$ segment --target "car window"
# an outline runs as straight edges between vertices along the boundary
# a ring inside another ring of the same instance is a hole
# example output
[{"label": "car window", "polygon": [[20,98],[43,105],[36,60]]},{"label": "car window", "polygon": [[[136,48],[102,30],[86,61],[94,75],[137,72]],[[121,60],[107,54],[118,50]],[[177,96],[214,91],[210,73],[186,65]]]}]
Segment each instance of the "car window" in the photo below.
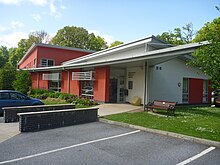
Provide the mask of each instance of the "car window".
[{"label": "car window", "polygon": [[26,97],[25,96],[18,93],[10,93],[12,101],[13,100],[25,100]]},{"label": "car window", "polygon": [[8,100],[9,98],[9,93],[3,92],[1,93],[0,94],[0,100]]}]

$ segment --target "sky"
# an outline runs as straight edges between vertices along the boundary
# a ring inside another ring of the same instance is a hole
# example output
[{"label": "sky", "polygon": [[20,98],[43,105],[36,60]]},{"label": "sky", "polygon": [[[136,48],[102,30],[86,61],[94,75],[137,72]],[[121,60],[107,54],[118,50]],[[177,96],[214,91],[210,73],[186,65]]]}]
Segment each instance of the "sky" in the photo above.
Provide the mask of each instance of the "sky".
[{"label": "sky", "polygon": [[86,28],[90,32],[103,37],[108,44],[118,40],[125,43],[153,35],[161,34],[166,31],[172,30],[177,27],[181,28],[188,23],[192,23],[195,31],[199,30],[206,22],[210,22],[214,19],[220,17],[220,12],[214,6],[220,6],[220,0],[0,0],[0,45],[11,47],[17,47],[17,43],[22,39],[26,39],[31,32],[44,30],[52,37],[56,34],[58,30],[66,26],[74,26]]}]

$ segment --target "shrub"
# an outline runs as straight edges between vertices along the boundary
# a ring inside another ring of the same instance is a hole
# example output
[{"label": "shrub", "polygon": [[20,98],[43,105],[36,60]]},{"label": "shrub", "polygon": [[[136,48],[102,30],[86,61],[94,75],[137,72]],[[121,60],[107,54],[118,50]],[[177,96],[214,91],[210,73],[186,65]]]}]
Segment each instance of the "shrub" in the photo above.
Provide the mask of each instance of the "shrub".
[{"label": "shrub", "polygon": [[88,106],[97,105],[97,103],[88,99],[78,97],[78,96],[71,94],[57,92],[45,90],[43,89],[31,89],[29,93],[29,96],[40,99],[44,99],[42,100],[49,98],[54,98],[56,99],[65,101],[67,103],[73,103],[77,105],[79,105],[83,107],[84,106]]},{"label": "shrub", "polygon": [[20,70],[16,72],[16,78],[14,82],[13,81],[13,85],[14,89],[22,93],[27,94],[30,89],[32,83],[31,80],[31,76],[29,72],[30,71]]}]

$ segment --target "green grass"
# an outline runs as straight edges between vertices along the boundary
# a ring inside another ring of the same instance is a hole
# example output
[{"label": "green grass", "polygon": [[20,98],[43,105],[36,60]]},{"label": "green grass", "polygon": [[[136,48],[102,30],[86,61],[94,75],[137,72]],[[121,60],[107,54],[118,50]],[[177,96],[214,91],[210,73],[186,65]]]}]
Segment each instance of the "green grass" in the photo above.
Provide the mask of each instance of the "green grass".
[{"label": "green grass", "polygon": [[126,113],[118,114],[107,116],[104,118],[111,120],[122,122],[149,128],[161,130],[173,132],[186,135],[202,138],[216,141],[220,141],[220,108],[200,107],[184,107],[182,108],[178,107],[175,112],[176,116],[175,117],[169,116],[171,117],[166,117],[166,113],[162,111],[157,111],[157,113],[164,114],[164,116],[160,116],[152,114],[146,112]]}]

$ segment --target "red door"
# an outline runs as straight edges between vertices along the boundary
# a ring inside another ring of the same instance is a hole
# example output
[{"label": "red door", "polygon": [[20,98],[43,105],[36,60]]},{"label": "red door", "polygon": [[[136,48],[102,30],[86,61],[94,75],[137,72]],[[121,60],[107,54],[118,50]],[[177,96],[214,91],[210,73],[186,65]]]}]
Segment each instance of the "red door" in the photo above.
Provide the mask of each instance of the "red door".
[{"label": "red door", "polygon": [[199,104],[203,103],[203,81],[202,79],[198,79],[190,78],[189,81],[189,104]]}]

